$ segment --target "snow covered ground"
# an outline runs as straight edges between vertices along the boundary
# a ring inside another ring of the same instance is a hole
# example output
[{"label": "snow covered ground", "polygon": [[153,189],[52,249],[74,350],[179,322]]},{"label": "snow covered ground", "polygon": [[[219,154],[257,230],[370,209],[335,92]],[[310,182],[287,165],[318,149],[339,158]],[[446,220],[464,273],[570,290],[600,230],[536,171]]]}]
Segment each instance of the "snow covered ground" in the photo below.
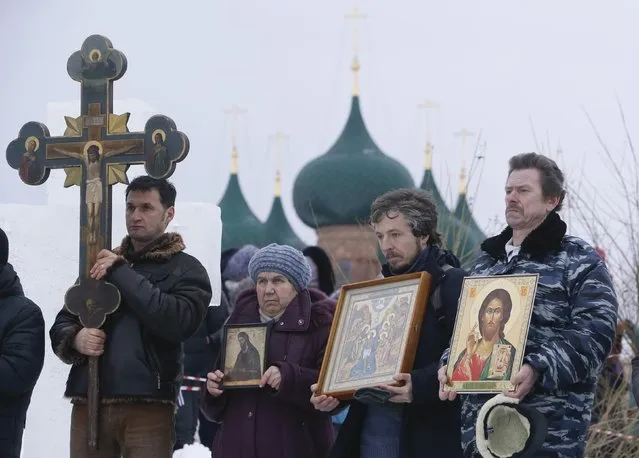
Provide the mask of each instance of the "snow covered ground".
[{"label": "snow covered ground", "polygon": [[[62,304],[65,291],[72,285],[78,273],[78,204],[50,204],[46,206],[7,204],[0,205],[0,226],[6,231],[10,241],[10,259],[21,279],[26,294],[42,308],[46,325],[46,357],[43,371],[35,388],[27,418],[22,457],[27,458],[39,458],[43,456],[54,458],[65,458],[69,456],[70,403],[62,397],[69,368],[52,353],[48,332]],[[182,233],[187,246],[186,251],[198,257],[209,271],[214,291],[212,306],[219,303],[220,280],[219,269],[221,230],[220,208],[211,204],[177,202],[175,222],[168,228]],[[123,186],[119,186],[118,192],[114,191],[114,213],[113,242],[116,246],[125,234]],[[176,458],[199,458],[210,457],[210,452],[204,446],[197,444],[175,453]]]}]

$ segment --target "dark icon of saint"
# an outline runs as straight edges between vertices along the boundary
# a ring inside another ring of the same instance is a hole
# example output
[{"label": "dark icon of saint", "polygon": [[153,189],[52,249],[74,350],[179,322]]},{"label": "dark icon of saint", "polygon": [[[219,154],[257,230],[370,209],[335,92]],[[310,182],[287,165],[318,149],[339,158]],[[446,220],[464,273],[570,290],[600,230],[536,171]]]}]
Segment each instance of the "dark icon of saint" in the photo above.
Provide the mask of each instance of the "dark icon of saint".
[{"label": "dark icon of saint", "polygon": [[104,57],[99,50],[93,49],[88,54],[88,60],[83,58],[82,61],[82,75],[88,79],[94,79],[111,78],[115,76],[117,72],[115,64],[110,58],[111,53],[109,50]]},{"label": "dark icon of saint", "polygon": [[259,351],[257,349],[250,341],[248,334],[242,331],[238,333],[237,337],[240,347],[240,351],[237,356],[235,363],[228,376],[230,380],[237,381],[244,381],[260,379],[262,374]]},{"label": "dark icon of saint", "polygon": [[39,148],[39,142],[37,138],[33,137],[28,137],[25,143],[25,152],[22,157],[19,171],[19,175],[24,182],[30,184],[35,183],[40,178],[41,172],[39,169],[36,159],[36,152]]},{"label": "dark icon of saint", "polygon": [[147,160],[149,173],[155,177],[161,177],[169,171],[170,163],[168,149],[165,142],[166,138],[165,132],[157,128],[152,135],[152,143],[153,141],[152,154],[150,160]]}]

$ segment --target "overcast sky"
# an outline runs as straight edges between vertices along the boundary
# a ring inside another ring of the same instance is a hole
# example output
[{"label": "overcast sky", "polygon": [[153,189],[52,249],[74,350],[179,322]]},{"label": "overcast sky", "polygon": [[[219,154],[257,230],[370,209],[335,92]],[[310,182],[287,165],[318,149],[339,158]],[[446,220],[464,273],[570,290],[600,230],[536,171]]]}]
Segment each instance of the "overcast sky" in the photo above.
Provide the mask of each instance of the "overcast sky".
[{"label": "overcast sky", "polygon": [[[183,200],[218,202],[226,185],[230,160],[230,124],[223,111],[234,103],[246,109],[239,135],[241,185],[252,208],[263,219],[271,206],[274,169],[274,149],[267,138],[279,130],[291,136],[283,156],[284,207],[294,227],[306,241],[314,241],[313,233],[298,220],[292,206],[291,190],[296,173],[308,161],[326,151],[339,134],[347,116],[351,92],[352,25],[343,18],[355,4],[337,0],[318,2],[245,0],[233,2],[189,1],[135,1],[113,0],[109,2],[24,0],[3,2],[0,8],[0,142],[2,152],[27,120],[47,120],[47,103],[79,100],[79,85],[67,76],[66,61],[89,34],[105,34],[128,58],[128,71],[115,85],[115,99],[138,99],[158,112],[170,116],[191,139],[191,153],[173,177]],[[361,28],[361,91],[363,116],[381,150],[405,164],[418,184],[423,173],[425,115],[416,105],[428,98],[441,106],[432,116],[432,138],[435,145],[434,170],[451,206],[457,194],[461,144],[452,134],[464,127],[482,136],[486,146],[481,183],[476,172],[470,187],[479,224],[484,227],[497,215],[503,220],[503,187],[508,157],[522,151],[563,149],[563,165],[578,172],[585,160],[585,173],[605,184],[614,184],[602,171],[601,150],[584,114],[587,110],[613,152],[621,158],[627,148],[617,107],[617,96],[624,105],[629,126],[636,134],[639,117],[639,31],[636,26],[639,4],[635,0],[604,2],[591,0],[481,1],[368,0],[359,5],[368,16]],[[41,202],[45,189],[25,186],[3,158],[0,162],[0,202]],[[142,125],[146,121],[133,112],[131,124]]]}]

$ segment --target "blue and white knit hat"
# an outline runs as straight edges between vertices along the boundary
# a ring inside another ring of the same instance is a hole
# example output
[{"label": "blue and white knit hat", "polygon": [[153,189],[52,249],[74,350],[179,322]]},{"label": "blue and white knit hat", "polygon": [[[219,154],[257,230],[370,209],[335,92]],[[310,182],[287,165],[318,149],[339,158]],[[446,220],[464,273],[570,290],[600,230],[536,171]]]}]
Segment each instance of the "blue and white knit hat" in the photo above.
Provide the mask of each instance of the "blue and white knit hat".
[{"label": "blue and white knit hat", "polygon": [[298,292],[308,287],[311,277],[311,269],[304,255],[299,250],[287,245],[280,245],[273,243],[259,250],[252,258],[248,265],[249,274],[256,283],[259,272],[276,272],[285,276],[293,285]]}]

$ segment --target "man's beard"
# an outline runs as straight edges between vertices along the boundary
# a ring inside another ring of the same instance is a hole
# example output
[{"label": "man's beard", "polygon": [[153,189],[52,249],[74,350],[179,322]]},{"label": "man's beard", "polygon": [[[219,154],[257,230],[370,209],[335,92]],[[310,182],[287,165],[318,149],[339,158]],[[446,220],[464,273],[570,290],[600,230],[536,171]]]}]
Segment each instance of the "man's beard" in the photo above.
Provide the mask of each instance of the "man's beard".
[{"label": "man's beard", "polygon": [[482,330],[482,337],[486,340],[491,340],[498,334],[500,330],[499,327],[492,323],[493,324],[492,328],[487,325],[486,324]]}]

